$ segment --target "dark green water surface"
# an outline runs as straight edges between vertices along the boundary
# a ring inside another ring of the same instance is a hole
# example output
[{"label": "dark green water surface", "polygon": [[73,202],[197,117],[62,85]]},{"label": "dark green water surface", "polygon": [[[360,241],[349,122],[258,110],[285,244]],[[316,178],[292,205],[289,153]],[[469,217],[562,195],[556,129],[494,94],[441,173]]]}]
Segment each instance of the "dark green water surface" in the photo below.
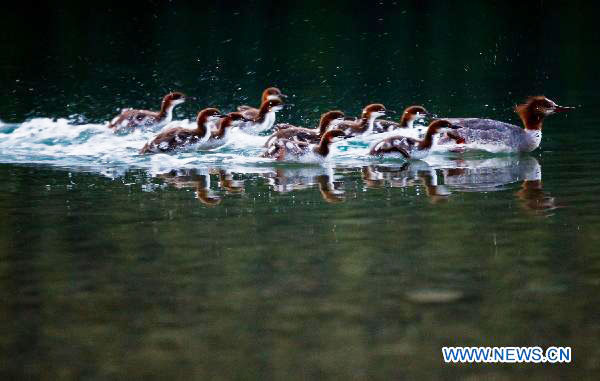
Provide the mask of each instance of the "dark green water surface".
[{"label": "dark green water surface", "polygon": [[[594,2],[431,2],[211,2],[193,5],[157,1],[120,7],[99,3],[9,5],[0,15],[0,162],[0,376],[4,379],[410,379],[595,379],[600,371],[600,168],[598,158],[600,115],[597,8]],[[274,84],[291,95],[290,106],[277,119],[311,127],[323,111],[336,108],[355,116],[366,103],[380,102],[397,111],[411,104],[422,104],[439,115],[488,117],[518,123],[511,107],[528,95],[544,94],[560,104],[579,107],[568,116],[554,116],[546,120],[541,148],[530,154],[437,154],[426,162],[335,161],[326,165],[243,163],[244,153],[226,151],[222,160],[211,161],[211,153],[200,154],[200,164],[184,165],[179,161],[160,171],[135,160],[116,163],[87,152],[65,156],[22,143],[14,153],[8,143],[25,122],[57,129],[52,119],[67,118],[72,125],[102,124],[123,107],[155,108],[166,91],[179,90],[197,98],[175,109],[175,119],[193,118],[198,109],[215,104],[227,112],[242,103],[256,104],[263,88]],[[444,364],[440,347],[449,346],[571,346],[574,360],[569,364]],[[234,167],[228,155],[238,155]]]}]

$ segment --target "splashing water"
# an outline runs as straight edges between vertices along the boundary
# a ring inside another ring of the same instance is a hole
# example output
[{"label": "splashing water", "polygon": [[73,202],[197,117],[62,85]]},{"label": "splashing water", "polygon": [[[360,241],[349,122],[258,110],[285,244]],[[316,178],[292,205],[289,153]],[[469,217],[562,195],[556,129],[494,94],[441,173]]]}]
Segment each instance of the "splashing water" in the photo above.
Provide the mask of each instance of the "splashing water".
[{"label": "splashing water", "polygon": [[[263,151],[267,136],[250,135],[236,128],[231,131],[226,145],[207,151],[200,151],[191,147],[185,150],[167,154],[142,155],[138,153],[145,143],[156,135],[158,131],[137,130],[129,134],[123,135],[114,134],[105,124],[77,124],[77,118],[66,119],[35,118],[20,124],[7,124],[0,121],[0,163],[30,163],[72,168],[81,167],[101,173],[112,173],[125,171],[129,168],[141,168],[157,172],[180,168],[200,168],[210,165],[239,166],[254,166],[273,162],[273,160],[258,157]],[[346,140],[332,144],[330,155],[324,159],[314,155],[307,155],[298,161],[304,163],[335,163],[341,165],[358,165],[381,160],[370,158],[368,154],[370,145],[381,139],[397,134],[397,130],[385,133],[363,136]],[[170,123],[162,129],[178,126],[186,128],[195,128],[195,123],[188,120],[179,120]],[[467,148],[498,152],[506,152],[506,147],[468,145]],[[434,146],[433,152],[445,154],[455,146]],[[407,136],[415,135],[417,130],[401,132]]]}]

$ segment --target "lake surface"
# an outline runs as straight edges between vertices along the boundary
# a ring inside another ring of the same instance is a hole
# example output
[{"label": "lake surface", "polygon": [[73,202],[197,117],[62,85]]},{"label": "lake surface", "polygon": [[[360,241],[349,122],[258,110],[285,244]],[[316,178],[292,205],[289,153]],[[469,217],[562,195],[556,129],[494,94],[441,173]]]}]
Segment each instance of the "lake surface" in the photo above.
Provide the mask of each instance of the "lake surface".
[{"label": "lake surface", "polygon": [[[600,135],[597,10],[595,4],[483,4],[305,2],[290,4],[260,2],[196,5],[160,2],[96,9],[82,2],[68,7],[11,5],[0,16],[0,68],[0,276],[0,374],[2,378],[87,379],[176,378],[195,379],[593,379],[600,370],[600,168],[597,157]],[[472,150],[462,155],[438,150],[424,161],[382,161],[365,158],[368,142],[342,142],[326,162],[276,164],[258,157],[264,137],[233,134],[231,144],[211,152],[185,152],[147,157],[136,154],[153,132],[116,136],[105,129],[106,122],[124,107],[157,109],[164,94],[175,89],[197,98],[175,108],[175,124],[188,125],[199,109],[212,105],[228,112],[240,104],[257,104],[262,89],[273,84],[292,96],[276,120],[314,127],[321,113],[334,108],[356,116],[367,103],[379,102],[396,111],[418,103],[440,116],[478,116],[519,123],[511,108],[527,96],[541,94],[578,110],[546,119],[541,147],[528,155]],[[572,346],[572,364],[455,365],[442,362],[441,346]]]}]

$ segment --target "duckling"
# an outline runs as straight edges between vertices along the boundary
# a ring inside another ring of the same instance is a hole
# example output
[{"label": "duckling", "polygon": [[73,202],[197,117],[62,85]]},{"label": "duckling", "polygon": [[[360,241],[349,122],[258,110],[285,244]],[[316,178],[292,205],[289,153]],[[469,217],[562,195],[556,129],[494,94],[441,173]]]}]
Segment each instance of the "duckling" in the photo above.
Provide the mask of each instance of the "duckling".
[{"label": "duckling", "polygon": [[186,99],[185,95],[179,92],[173,92],[164,96],[160,111],[156,112],[155,111],[127,109],[122,111],[120,115],[112,119],[108,126],[116,132],[119,131],[130,131],[141,127],[157,129],[166,125],[172,121],[172,112],[175,106],[179,104],[184,103]]},{"label": "duckling", "polygon": [[395,136],[387,138],[378,142],[373,145],[369,153],[372,156],[400,156],[406,159],[422,159],[428,155],[433,144],[433,136],[438,133],[447,132],[460,128],[445,120],[434,120],[428,127],[424,140],[419,140],[408,137],[400,136]]},{"label": "duckling", "polygon": [[300,142],[306,142],[315,144],[319,142],[321,137],[331,125],[344,120],[344,113],[338,110],[333,110],[322,114],[318,128],[304,128],[285,123],[276,124],[275,128],[279,130],[271,135],[265,144],[266,148],[274,141],[278,139],[288,139]]},{"label": "duckling", "polygon": [[390,131],[394,129],[403,128],[407,128],[412,129],[415,121],[423,119],[431,115],[429,113],[423,106],[416,105],[414,106],[410,106],[405,109],[401,117],[400,122],[396,122],[389,120],[376,120],[375,125],[374,132],[386,132]]},{"label": "duckling", "polygon": [[158,134],[152,141],[147,143],[140,151],[140,154],[167,152],[182,148],[191,145],[201,143],[208,141],[211,135],[209,124],[219,120],[222,116],[217,108],[206,108],[198,113],[197,120],[197,129],[187,129],[180,127],[171,128]]},{"label": "duckling", "polygon": [[329,146],[338,138],[347,136],[344,131],[335,129],[327,132],[321,137],[319,144],[311,144],[303,142],[298,142],[287,139],[277,139],[268,147],[261,157],[272,158],[281,161],[300,158],[307,155],[314,154],[321,158],[325,158],[330,152]]},{"label": "duckling", "polygon": [[385,115],[386,109],[384,105],[380,104],[370,104],[363,109],[360,119],[353,121],[344,121],[336,124],[333,128],[343,130],[348,137],[366,134],[370,134],[374,132],[374,122],[379,117]]},{"label": "duckling", "polygon": [[[283,100],[287,98],[287,95],[283,94],[279,88],[273,87],[269,87],[263,91],[261,99],[261,105],[268,100],[276,99]],[[246,105],[242,105],[237,107],[237,111],[241,112],[244,111],[251,110],[257,114],[259,109]]]},{"label": "duckling", "polygon": [[239,126],[242,131],[256,134],[271,129],[275,122],[275,114],[283,109],[283,102],[279,99],[266,99],[261,105],[260,109],[254,109],[252,108],[244,110],[240,112],[246,121]]}]

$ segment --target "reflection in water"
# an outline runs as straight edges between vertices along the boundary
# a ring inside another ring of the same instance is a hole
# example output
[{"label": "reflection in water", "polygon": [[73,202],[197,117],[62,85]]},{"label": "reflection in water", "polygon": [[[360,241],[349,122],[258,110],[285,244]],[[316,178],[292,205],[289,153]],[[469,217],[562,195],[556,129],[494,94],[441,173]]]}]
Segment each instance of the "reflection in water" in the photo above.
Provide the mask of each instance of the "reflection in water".
[{"label": "reflection in water", "polygon": [[374,166],[363,167],[362,171],[363,179],[367,188],[380,188],[386,186],[394,188],[419,187],[424,187],[426,194],[432,202],[446,201],[450,193],[444,185],[439,185],[436,170],[423,161],[416,161],[407,163],[400,167]]},{"label": "reflection in water", "polygon": [[167,183],[172,185],[177,188],[191,188],[195,189],[197,199],[205,205],[211,207],[219,205],[223,199],[215,194],[211,189],[211,174],[218,176],[218,188],[225,191],[226,194],[239,194],[243,193],[245,189],[243,180],[235,180],[232,173],[223,169],[212,168],[202,172],[196,169],[173,170],[167,173],[157,175],[157,177],[162,179]]},{"label": "reflection in water", "polygon": [[528,156],[509,156],[505,157],[486,159],[462,159],[450,160],[437,164],[440,168],[444,183],[454,190],[464,192],[484,192],[502,190],[509,184],[525,180],[533,180],[541,178],[541,167],[535,158]]},{"label": "reflection in water", "polygon": [[321,175],[316,177],[319,186],[319,190],[324,201],[331,203],[337,203],[345,201],[345,192],[340,189],[336,189],[336,185],[332,180],[332,176],[326,175]]},{"label": "reflection in water", "polygon": [[219,187],[225,190],[227,194],[239,194],[245,192],[244,184],[244,180],[236,180],[233,178],[233,174],[223,169],[217,170],[219,178]]},{"label": "reflection in water", "polygon": [[177,188],[193,188],[196,192],[196,198],[203,204],[209,207],[218,206],[222,200],[219,196],[214,195],[210,188],[211,182],[210,171],[206,173],[200,173],[194,169],[189,169],[187,170],[173,170],[167,173],[158,175],[157,177],[161,178],[167,183]]},{"label": "reflection in water", "polygon": [[[360,171],[364,189],[393,188],[416,188],[418,194],[422,189],[432,203],[447,202],[452,192],[487,192],[511,189],[511,184],[521,182],[521,188],[515,195],[525,209],[532,211],[550,211],[556,208],[554,199],[542,190],[541,166],[535,158],[528,156],[518,157],[510,156],[502,158],[482,159],[442,159],[438,162],[412,161],[397,165],[371,165],[360,168],[336,168],[317,166],[303,166],[263,168],[259,171],[251,168],[237,167],[233,170],[219,168],[175,170],[156,176],[167,183],[179,188],[194,188],[199,201],[207,206],[215,206],[221,203],[222,197],[215,194],[216,189],[228,195],[245,193],[245,180],[252,180],[258,177],[267,179],[270,189],[277,193],[286,193],[315,188],[319,190],[323,200],[329,203],[338,203],[346,201],[343,181],[336,181],[336,175],[346,178],[354,172]],[[216,185],[211,190],[211,175],[217,178]]]},{"label": "reflection in water", "polygon": [[284,193],[311,188],[316,184],[316,177],[324,173],[325,169],[321,167],[312,167],[289,168],[285,167],[279,167],[275,168],[271,171],[264,174],[262,176],[268,179],[269,186],[274,191],[278,193]]},{"label": "reflection in water", "polygon": [[556,208],[554,199],[542,190],[542,170],[538,160],[530,156],[509,156],[511,157],[476,160],[456,160],[454,166],[450,168],[445,167],[441,170],[444,180],[444,184],[448,185],[452,190],[464,192],[486,192],[504,190],[508,184],[521,182],[521,189],[515,195],[526,210],[535,211],[550,211]]},{"label": "reflection in water", "polygon": [[284,168],[276,168],[273,172],[263,175],[268,178],[269,184],[272,190],[279,193],[285,193],[297,190],[312,188],[317,185],[323,200],[329,203],[339,203],[345,200],[344,192],[340,185],[335,184],[333,169],[324,167],[312,167],[304,168],[293,167]]},{"label": "reflection in water", "polygon": [[[284,193],[317,187],[324,201],[331,203],[337,203],[345,201],[344,192],[340,184],[335,184],[332,168],[312,167],[285,168],[281,167],[259,174],[268,180],[270,188],[277,193]],[[198,200],[205,205],[210,207],[219,205],[223,198],[217,195],[211,188],[211,175],[218,177],[217,188],[229,195],[242,194],[245,190],[244,180],[236,180],[232,172],[219,168],[210,168],[203,171],[195,169],[174,170],[156,176],[176,188],[191,188],[195,189]],[[234,173],[253,179],[256,172],[251,170],[247,172],[238,167]]]},{"label": "reflection in water", "polygon": [[[596,305],[597,273],[588,269],[599,261],[594,254],[598,212],[587,213],[581,229],[574,227],[588,207],[563,209],[550,219],[533,218],[521,208],[548,210],[555,202],[541,188],[541,171],[536,159],[526,158],[450,160],[361,167],[273,166],[181,169],[150,177],[146,171],[130,171],[116,181],[86,172],[68,172],[28,167],[0,168],[0,208],[5,217],[0,225],[0,246],[3,263],[0,315],[5,316],[2,352],[16,375],[22,369],[42,369],[52,375],[100,375],[92,378],[122,378],[114,375],[178,374],[205,379],[215,378],[214,369],[232,369],[231,379],[245,377],[249,371],[259,379],[294,374],[300,366],[312,369],[305,379],[329,369],[330,378],[351,378],[353,374],[373,374],[384,380],[409,368],[408,379],[431,379],[421,369],[438,369],[441,345],[511,345],[522,342],[546,346],[558,342],[574,346],[582,355],[597,344],[598,323],[589,317],[590,305]],[[26,205],[27,214],[15,209],[13,205]],[[578,253],[555,260],[556,253]],[[273,370],[265,374],[263,364],[272,364]],[[360,363],[370,356],[378,361]],[[338,377],[340,368],[351,370]]]},{"label": "reflection in water", "polygon": [[516,194],[517,198],[521,201],[521,205],[527,210],[535,212],[544,212],[551,211],[557,208],[554,197],[552,197],[546,192],[542,190],[542,180],[524,180],[520,189]]}]

